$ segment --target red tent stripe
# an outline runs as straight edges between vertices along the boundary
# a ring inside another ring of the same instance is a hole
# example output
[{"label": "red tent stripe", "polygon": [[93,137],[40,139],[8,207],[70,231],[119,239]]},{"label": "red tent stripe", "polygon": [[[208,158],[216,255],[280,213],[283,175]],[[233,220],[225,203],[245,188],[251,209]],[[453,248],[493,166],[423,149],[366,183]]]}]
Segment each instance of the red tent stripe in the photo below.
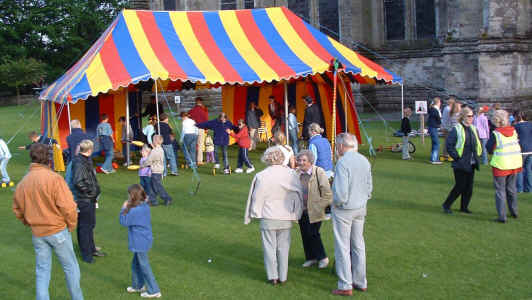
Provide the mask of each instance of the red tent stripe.
[{"label": "red tent stripe", "polygon": [[392,81],[394,77],[383,68],[379,65],[368,59],[362,55],[355,53],[361,61],[369,67],[376,71],[378,74],[377,78],[386,80],[387,81]]},{"label": "red tent stripe", "polygon": [[[115,131],[114,106],[114,98],[113,94],[102,94],[98,96],[99,113],[100,117],[103,114],[107,114],[108,118],[108,122],[111,126],[113,130],[114,133]],[[120,137],[115,137],[115,141],[119,140]]]},{"label": "red tent stripe", "polygon": [[122,61],[112,37],[109,37],[106,41],[102,47],[100,54],[101,59],[105,70],[111,82],[113,89],[117,89],[120,85],[126,85],[132,80]]},{"label": "red tent stripe", "polygon": [[301,19],[292,13],[291,11],[284,7],[282,7],[283,12],[290,23],[294,29],[309,48],[320,58],[325,62],[330,63],[333,56],[321,46],[319,42],[314,38],[312,34],[307,28]]},{"label": "red tent stripe", "polygon": [[214,66],[222,75],[225,81],[234,82],[242,81],[241,77],[224,55],[217,45],[211,34],[202,12],[188,12],[187,16],[195,35],[201,46],[211,61]]},{"label": "red tent stripe", "polygon": [[161,63],[169,73],[169,77],[173,80],[187,78],[187,75],[179,65],[175,59],[166,42],[155,20],[153,12],[147,11],[136,11],[137,15],[152,49]]},{"label": "red tent stripe", "polygon": [[255,21],[251,10],[239,10],[235,12],[241,27],[250,41],[253,41],[252,44],[254,48],[266,63],[276,72],[279,77],[295,76],[296,72],[285,63],[271,47],[267,40],[265,39]]},{"label": "red tent stripe", "polygon": [[235,89],[234,99],[233,106],[233,121],[232,119],[233,124],[237,124],[236,123],[239,119],[243,119],[245,120],[246,109],[247,95],[247,87],[243,86],[236,86]]}]

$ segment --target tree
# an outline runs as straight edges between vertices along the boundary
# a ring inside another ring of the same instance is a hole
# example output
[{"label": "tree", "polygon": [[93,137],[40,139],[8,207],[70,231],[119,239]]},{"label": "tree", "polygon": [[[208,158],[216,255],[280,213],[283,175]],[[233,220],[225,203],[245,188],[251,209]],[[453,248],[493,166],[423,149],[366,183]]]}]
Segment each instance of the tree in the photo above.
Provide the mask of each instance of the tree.
[{"label": "tree", "polygon": [[15,60],[31,57],[46,64],[46,80],[53,80],[60,76],[67,69],[80,58],[125,6],[128,1],[122,0],[0,0],[0,54],[11,60]]},{"label": "tree", "polygon": [[17,99],[17,104],[20,104],[20,88],[30,84],[37,84],[41,82],[45,75],[45,64],[33,58],[21,58],[17,60],[5,60],[0,66],[0,82],[5,85],[16,89]]}]

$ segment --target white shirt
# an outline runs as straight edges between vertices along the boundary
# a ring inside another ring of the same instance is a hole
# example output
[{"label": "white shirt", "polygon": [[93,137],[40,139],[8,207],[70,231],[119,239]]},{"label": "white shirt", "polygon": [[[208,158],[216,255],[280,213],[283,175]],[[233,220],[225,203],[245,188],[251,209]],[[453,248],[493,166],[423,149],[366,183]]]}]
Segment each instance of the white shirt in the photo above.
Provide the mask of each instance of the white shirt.
[{"label": "white shirt", "polygon": [[2,139],[0,139],[0,159],[9,159],[12,157],[8,147],[4,140]]},{"label": "white shirt", "polygon": [[182,130],[183,134],[198,134],[198,128],[196,127],[196,123],[193,119],[189,118],[185,118],[187,119],[183,119],[182,124]]}]

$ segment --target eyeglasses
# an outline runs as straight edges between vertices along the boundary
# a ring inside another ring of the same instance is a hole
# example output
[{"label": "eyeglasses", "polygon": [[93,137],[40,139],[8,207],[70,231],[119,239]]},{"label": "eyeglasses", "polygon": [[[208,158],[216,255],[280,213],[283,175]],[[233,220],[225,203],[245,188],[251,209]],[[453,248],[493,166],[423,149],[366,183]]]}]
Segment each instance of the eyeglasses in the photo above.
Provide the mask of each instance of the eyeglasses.
[{"label": "eyeglasses", "polygon": [[468,118],[473,118],[475,116],[471,115],[467,115]]}]

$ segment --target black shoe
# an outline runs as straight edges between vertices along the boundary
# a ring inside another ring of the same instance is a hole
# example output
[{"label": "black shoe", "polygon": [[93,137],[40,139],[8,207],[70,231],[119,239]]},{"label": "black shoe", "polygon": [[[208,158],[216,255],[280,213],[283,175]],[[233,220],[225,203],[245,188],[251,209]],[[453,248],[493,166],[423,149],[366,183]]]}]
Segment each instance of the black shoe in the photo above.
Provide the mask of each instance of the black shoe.
[{"label": "black shoe", "polygon": [[91,264],[95,261],[93,260],[88,260],[82,259],[82,261],[86,263]]},{"label": "black shoe", "polygon": [[495,222],[502,223],[507,223],[507,221],[505,220],[497,219],[492,220]]},{"label": "black shoe", "polygon": [[470,210],[466,208],[467,209],[461,209],[460,211],[467,214],[471,214],[473,212],[471,211]]},{"label": "black shoe", "polygon": [[164,205],[167,206],[171,205],[172,203],[171,199],[170,201],[165,201]]},{"label": "black shoe", "polygon": [[518,218],[518,214],[511,214],[512,217],[516,219]]},{"label": "black shoe", "polygon": [[446,208],[445,206],[442,206],[443,212],[446,214],[452,214],[452,212],[450,208]]},{"label": "black shoe", "polygon": [[93,251],[93,256],[98,257],[103,257],[107,255],[103,252],[101,251],[95,251],[94,253]]}]

